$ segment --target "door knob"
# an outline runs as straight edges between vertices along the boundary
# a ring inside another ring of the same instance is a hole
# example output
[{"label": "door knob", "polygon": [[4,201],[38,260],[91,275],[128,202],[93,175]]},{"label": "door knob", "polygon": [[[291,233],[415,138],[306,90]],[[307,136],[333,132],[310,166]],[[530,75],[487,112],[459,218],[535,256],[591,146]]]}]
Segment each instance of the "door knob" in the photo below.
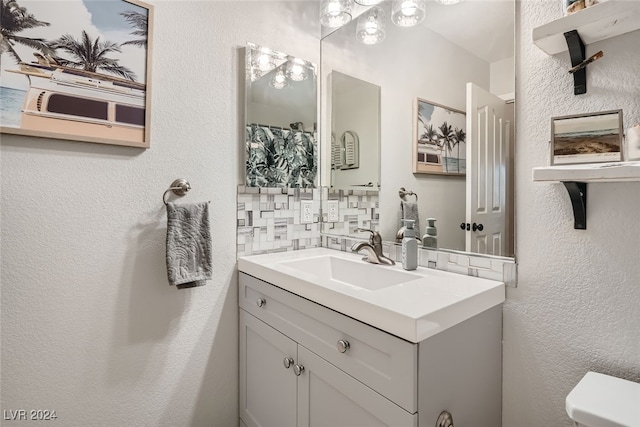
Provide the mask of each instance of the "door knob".
[{"label": "door knob", "polygon": [[469,223],[461,223],[460,226],[461,229],[463,230],[467,229],[465,230],[469,231],[471,226],[470,225]]},{"label": "door knob", "polygon": [[296,376],[300,376],[304,371],[305,369],[303,365],[296,364],[294,367],[294,372]]},{"label": "door knob", "polygon": [[283,360],[283,364],[286,369],[289,369],[290,367],[294,362],[293,358],[289,357],[285,357]]},{"label": "door knob", "polygon": [[473,224],[472,228],[474,232],[477,231],[483,231],[484,227],[483,228],[483,224],[479,224],[473,223]]},{"label": "door knob", "polygon": [[258,298],[256,302],[256,303],[258,307],[262,307],[266,304],[266,300],[263,298]]}]

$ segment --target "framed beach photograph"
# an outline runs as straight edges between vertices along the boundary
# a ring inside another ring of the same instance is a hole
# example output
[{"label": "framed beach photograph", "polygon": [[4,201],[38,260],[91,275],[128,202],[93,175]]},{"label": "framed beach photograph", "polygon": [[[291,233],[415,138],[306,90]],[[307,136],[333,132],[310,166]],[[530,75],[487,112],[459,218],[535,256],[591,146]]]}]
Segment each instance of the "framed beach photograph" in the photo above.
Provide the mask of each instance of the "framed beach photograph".
[{"label": "framed beach photograph", "polygon": [[456,175],[466,175],[466,116],[464,112],[421,99],[417,97],[414,112],[413,173]]},{"label": "framed beach photograph", "polygon": [[557,117],[551,118],[551,165],[609,162],[621,161],[623,157],[623,124],[622,109],[595,113]]},{"label": "framed beach photograph", "polygon": [[0,0],[3,37],[0,41],[0,133],[149,148],[150,90],[153,7],[137,0]]}]

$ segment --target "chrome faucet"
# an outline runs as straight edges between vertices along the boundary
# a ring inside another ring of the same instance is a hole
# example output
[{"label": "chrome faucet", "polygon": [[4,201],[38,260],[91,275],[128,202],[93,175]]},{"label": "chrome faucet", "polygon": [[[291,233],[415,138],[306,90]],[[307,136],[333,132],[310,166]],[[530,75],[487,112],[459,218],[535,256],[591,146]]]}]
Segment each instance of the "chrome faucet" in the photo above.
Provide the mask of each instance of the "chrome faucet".
[{"label": "chrome faucet", "polygon": [[366,256],[362,258],[365,261],[376,264],[380,264],[395,265],[394,261],[387,257],[382,252],[382,239],[379,233],[376,231],[368,229],[364,229],[358,228],[357,231],[362,232],[369,232],[371,235],[368,242],[356,242],[351,248],[352,252],[359,252],[362,250],[366,250]]}]

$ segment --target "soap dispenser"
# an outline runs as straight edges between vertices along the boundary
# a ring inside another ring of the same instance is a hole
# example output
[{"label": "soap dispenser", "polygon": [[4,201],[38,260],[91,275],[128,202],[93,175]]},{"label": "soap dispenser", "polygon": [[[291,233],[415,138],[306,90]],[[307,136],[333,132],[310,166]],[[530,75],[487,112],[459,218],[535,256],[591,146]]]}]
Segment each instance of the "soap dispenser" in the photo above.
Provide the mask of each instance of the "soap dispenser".
[{"label": "soap dispenser", "polygon": [[437,240],[437,230],[435,224],[436,218],[427,218],[428,225],[425,230],[425,234],[422,239],[423,243],[423,247],[428,248],[434,248],[434,249],[438,247]]},{"label": "soap dispenser", "polygon": [[414,270],[417,268],[418,248],[418,244],[416,238],[416,233],[414,227],[414,220],[405,219],[404,221],[405,227],[404,236],[402,240],[402,265],[405,270]]}]

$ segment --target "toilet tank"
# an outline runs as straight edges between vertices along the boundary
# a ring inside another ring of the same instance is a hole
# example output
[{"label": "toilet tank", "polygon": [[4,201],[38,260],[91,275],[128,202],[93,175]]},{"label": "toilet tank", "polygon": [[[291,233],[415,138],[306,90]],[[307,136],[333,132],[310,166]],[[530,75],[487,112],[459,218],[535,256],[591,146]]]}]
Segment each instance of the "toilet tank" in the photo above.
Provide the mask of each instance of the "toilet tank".
[{"label": "toilet tank", "polygon": [[622,379],[594,372],[588,372],[574,388],[566,398],[566,410],[570,418],[581,426],[590,427],[640,427],[640,384]]}]

